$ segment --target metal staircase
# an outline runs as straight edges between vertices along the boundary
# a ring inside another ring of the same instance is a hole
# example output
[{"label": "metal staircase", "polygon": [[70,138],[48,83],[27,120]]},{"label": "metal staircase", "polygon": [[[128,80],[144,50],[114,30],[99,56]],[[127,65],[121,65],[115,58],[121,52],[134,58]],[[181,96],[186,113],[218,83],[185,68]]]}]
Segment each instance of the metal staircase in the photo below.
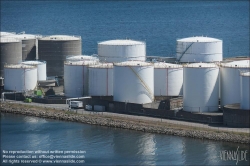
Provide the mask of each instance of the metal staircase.
[{"label": "metal staircase", "polygon": [[150,95],[151,100],[154,100],[154,96],[152,92],[145,82],[143,80],[131,66],[129,66],[129,67],[137,77],[137,79],[138,77],[144,87],[148,92]]},{"label": "metal staircase", "polygon": [[178,60],[178,62],[179,62],[188,49],[196,42],[192,42],[186,49],[182,54]]}]

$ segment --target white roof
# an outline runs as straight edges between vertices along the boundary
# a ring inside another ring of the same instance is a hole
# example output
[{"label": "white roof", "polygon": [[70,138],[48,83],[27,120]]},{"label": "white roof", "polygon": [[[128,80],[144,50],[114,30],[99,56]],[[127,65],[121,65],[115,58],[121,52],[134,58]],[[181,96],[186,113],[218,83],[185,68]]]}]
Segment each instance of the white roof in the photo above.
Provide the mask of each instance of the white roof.
[{"label": "white roof", "polygon": [[126,61],[124,62],[116,63],[113,65],[118,66],[154,66],[152,65],[154,64],[140,61]]},{"label": "white roof", "polygon": [[214,38],[199,36],[195,36],[197,37],[190,37],[177,40],[179,42],[220,42],[223,41],[215,38]]},{"label": "white roof", "polygon": [[10,64],[3,66],[6,68],[36,68],[36,66],[27,65],[23,64]]},{"label": "white roof", "polygon": [[97,44],[104,45],[141,45],[146,44],[144,42],[132,40],[126,40],[128,39],[124,40],[112,40],[100,42]]},{"label": "white roof", "polygon": [[17,33],[14,32],[0,32],[0,36],[13,35]]},{"label": "white roof", "polygon": [[61,35],[53,35],[51,36],[47,36],[40,39],[41,40],[60,40],[58,41],[63,40],[77,40],[82,39],[80,37],[76,36]]},{"label": "white roof", "polygon": [[96,61],[65,61],[64,65],[65,63],[65,65],[78,66],[93,65],[97,63]]},{"label": "white roof", "polygon": [[160,62],[156,62],[155,64],[154,62],[154,67],[157,68],[182,68],[182,65],[168,63]]},{"label": "white roof", "polygon": [[221,63],[221,66],[226,67],[241,68],[250,68],[250,60],[239,60],[241,61],[236,61],[225,63]]},{"label": "white roof", "polygon": [[7,43],[16,42],[20,42],[20,40],[19,39],[6,37],[5,36],[0,38],[0,43]]},{"label": "white roof", "polygon": [[35,35],[29,34],[13,34],[11,35],[6,35],[6,37],[14,38],[19,39],[25,40],[26,39],[35,39],[39,36]]},{"label": "white roof", "polygon": [[98,58],[96,57],[85,55],[77,55],[75,56],[69,56],[65,59],[69,60],[73,60],[71,61],[76,60],[98,60]]},{"label": "white roof", "polygon": [[90,68],[113,68],[113,63],[100,63],[96,65],[92,65],[88,67]]},{"label": "white roof", "polygon": [[193,63],[185,65],[184,66],[184,67],[189,68],[217,68],[218,66],[216,64],[212,63]]},{"label": "white roof", "polygon": [[46,63],[45,61],[25,61],[23,62],[22,63],[22,64],[33,65],[38,65]]},{"label": "white roof", "polygon": [[241,72],[241,76],[250,76],[250,72]]}]

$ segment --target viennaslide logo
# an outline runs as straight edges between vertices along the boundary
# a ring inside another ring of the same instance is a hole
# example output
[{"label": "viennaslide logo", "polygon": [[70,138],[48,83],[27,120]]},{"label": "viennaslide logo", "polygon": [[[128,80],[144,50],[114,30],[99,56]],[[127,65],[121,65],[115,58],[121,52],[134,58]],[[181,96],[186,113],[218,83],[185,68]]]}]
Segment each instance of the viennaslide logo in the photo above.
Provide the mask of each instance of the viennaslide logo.
[{"label": "viennaslide logo", "polygon": [[239,163],[237,162],[244,161],[248,161],[247,158],[247,156],[248,150],[239,150],[239,145],[237,149],[238,150],[226,150],[220,151],[220,156],[221,160],[226,161],[227,161],[231,160],[236,161],[236,165]]}]

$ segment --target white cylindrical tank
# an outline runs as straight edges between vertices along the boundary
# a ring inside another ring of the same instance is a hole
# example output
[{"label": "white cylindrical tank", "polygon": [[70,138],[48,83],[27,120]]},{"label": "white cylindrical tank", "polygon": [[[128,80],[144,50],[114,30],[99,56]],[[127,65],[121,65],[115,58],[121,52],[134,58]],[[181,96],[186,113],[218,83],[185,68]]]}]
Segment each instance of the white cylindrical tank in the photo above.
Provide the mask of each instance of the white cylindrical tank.
[{"label": "white cylindrical tank", "polygon": [[221,102],[221,106],[224,106],[229,104],[240,103],[240,72],[243,71],[250,71],[250,65],[249,60],[240,60],[242,61],[237,61],[226,63],[221,63],[220,72],[220,90]]},{"label": "white cylindrical tank", "polygon": [[37,79],[38,81],[42,81],[47,79],[46,70],[46,62],[44,61],[25,61],[21,63],[27,65],[37,66]]},{"label": "white cylindrical tank", "polygon": [[88,94],[88,65],[92,65],[96,64],[96,61],[66,61],[64,64],[64,92],[66,97],[78,97],[87,96]]},{"label": "white cylindrical tank", "polygon": [[146,44],[145,42],[130,40],[109,40],[111,41],[106,41],[98,43],[98,54],[100,61],[107,62],[120,62],[132,60],[139,61],[145,61],[146,57]]},{"label": "white cylindrical tank", "polygon": [[66,59],[68,61],[90,61],[88,60],[94,61],[98,61],[100,60],[96,57],[87,55],[77,55],[75,56],[67,56]]},{"label": "white cylindrical tank", "polygon": [[114,101],[127,102],[132,103],[136,103],[140,104],[145,103],[151,103],[154,99],[154,68],[153,64],[144,62],[136,61],[126,61],[128,62],[115,63],[114,66],[114,76],[113,91]]},{"label": "white cylindrical tank", "polygon": [[219,92],[219,68],[218,66],[214,64],[202,63],[192,63],[194,64],[189,64],[185,66],[184,67],[183,91],[183,107],[184,111],[195,112],[211,112],[216,111],[218,110]]},{"label": "white cylindrical tank", "polygon": [[240,77],[241,79],[241,101],[240,103],[241,109],[248,110],[250,110],[250,72],[242,72]]},{"label": "white cylindrical tank", "polygon": [[5,90],[20,91],[34,90],[36,88],[37,82],[37,67],[35,66],[20,64],[16,65],[5,65],[4,68],[4,76],[5,74],[4,83],[4,88]]},{"label": "white cylindrical tank", "polygon": [[111,63],[101,63],[101,64],[89,66],[88,68],[89,72],[89,95],[92,96],[113,96],[113,64]]},{"label": "white cylindrical tank", "polygon": [[159,62],[158,63],[154,63],[154,92],[155,96],[177,96],[182,95],[183,79],[183,69],[182,65]]},{"label": "white cylindrical tank", "polygon": [[176,53],[176,59],[181,62],[207,62],[222,61],[223,59],[222,40],[217,39],[208,37],[203,37],[199,36],[197,37],[193,37],[185,38],[177,40]]}]

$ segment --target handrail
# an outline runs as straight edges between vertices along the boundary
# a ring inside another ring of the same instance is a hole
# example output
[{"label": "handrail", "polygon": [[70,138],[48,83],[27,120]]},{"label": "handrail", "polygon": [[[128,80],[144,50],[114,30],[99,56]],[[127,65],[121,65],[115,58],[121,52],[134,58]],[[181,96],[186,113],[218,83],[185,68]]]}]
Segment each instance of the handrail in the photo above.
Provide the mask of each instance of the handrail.
[{"label": "handrail", "polygon": [[182,54],[180,58],[177,60],[180,61],[183,56],[186,52],[195,42],[192,42],[186,49]]},{"label": "handrail", "polygon": [[129,67],[137,77],[138,77],[142,84],[149,93],[150,94],[150,98],[153,100],[154,100],[154,96],[150,89],[143,80],[134,70],[130,65]]}]

